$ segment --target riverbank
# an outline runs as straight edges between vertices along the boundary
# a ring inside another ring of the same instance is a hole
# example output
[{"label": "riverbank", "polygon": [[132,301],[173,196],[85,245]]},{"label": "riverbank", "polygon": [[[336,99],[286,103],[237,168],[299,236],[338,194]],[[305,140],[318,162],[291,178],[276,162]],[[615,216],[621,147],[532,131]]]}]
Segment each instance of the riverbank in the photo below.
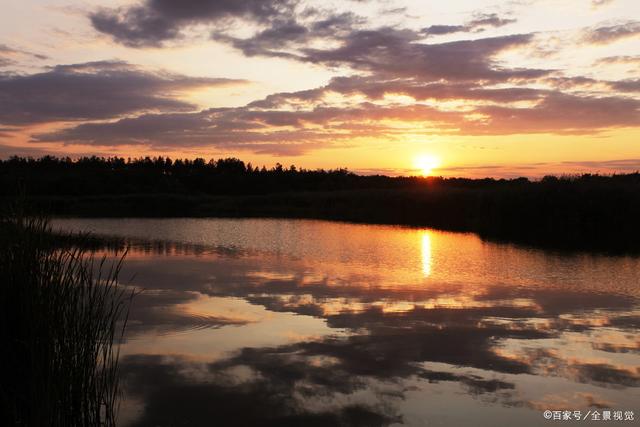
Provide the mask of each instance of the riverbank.
[{"label": "riverbank", "polygon": [[557,249],[617,252],[640,252],[640,228],[637,221],[640,216],[640,197],[634,187],[609,185],[586,186],[574,181],[550,183],[540,183],[489,188],[459,188],[443,187],[416,189],[381,189],[276,193],[263,195],[244,195],[224,196],[169,194],[141,194],[50,197],[42,196],[29,198],[36,207],[61,216],[94,217],[260,217],[321,219],[368,223],[432,227],[445,230],[476,232],[483,238]]},{"label": "riverbank", "polygon": [[505,179],[472,179],[464,178],[363,176],[342,169],[328,170],[307,170],[279,165],[271,169],[254,167],[234,158],[217,160],[153,158],[128,159],[91,157],[78,159],[48,157],[29,159],[15,157],[0,161],[0,197],[11,200],[23,193],[37,211],[60,216],[97,217],[251,217],[306,218],[428,227],[446,230],[476,232],[484,238],[544,247],[610,252],[640,252],[640,173],[606,176],[594,175],[547,177],[534,181],[525,178]]}]

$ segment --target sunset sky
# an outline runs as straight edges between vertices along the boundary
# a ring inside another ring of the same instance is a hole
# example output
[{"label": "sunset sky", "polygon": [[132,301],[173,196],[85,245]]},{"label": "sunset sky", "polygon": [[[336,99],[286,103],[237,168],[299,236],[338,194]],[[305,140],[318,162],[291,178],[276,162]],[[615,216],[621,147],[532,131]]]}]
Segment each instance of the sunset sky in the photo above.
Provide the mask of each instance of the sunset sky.
[{"label": "sunset sky", "polygon": [[4,3],[0,17],[0,158],[12,155],[107,156],[238,157],[255,165],[293,164],[310,169],[345,167],[356,172],[413,175],[431,169],[435,175],[481,177],[541,176],[549,173],[628,172],[640,169],[640,2],[636,0],[348,0],[336,1],[272,0],[121,0],[24,0]]}]

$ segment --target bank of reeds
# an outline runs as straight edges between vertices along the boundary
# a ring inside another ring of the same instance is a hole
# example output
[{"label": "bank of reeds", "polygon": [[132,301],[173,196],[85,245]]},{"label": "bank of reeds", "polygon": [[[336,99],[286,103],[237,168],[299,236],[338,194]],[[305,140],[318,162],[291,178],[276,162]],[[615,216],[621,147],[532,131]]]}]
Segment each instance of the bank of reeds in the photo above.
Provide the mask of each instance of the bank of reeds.
[{"label": "bank of reeds", "polygon": [[59,247],[45,219],[11,215],[0,218],[0,295],[2,303],[0,327],[5,348],[1,355],[3,372],[0,390],[3,424],[22,426],[114,426],[119,394],[118,383],[118,350],[128,311],[129,296],[117,280],[122,261],[108,266],[104,259],[96,260],[84,249],[69,246]]}]

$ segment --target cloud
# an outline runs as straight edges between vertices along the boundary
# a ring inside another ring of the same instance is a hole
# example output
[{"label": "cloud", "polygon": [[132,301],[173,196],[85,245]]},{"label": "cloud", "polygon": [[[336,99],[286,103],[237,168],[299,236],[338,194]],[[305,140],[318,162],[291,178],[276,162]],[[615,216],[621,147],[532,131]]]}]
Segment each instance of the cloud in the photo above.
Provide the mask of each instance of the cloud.
[{"label": "cloud", "polygon": [[502,381],[495,379],[487,380],[475,375],[461,375],[448,372],[442,372],[426,370],[418,375],[419,377],[427,380],[431,383],[437,383],[443,381],[450,381],[459,382],[468,387],[471,394],[474,395],[486,393],[495,393],[502,390],[515,388],[515,384]]},{"label": "cloud", "polygon": [[426,36],[451,34],[461,32],[480,32],[484,31],[489,27],[499,28],[512,23],[517,22],[517,19],[509,18],[501,18],[497,13],[481,14],[483,13],[474,15],[474,18],[463,25],[432,25],[423,29],[422,32]]},{"label": "cloud", "polygon": [[612,3],[616,0],[592,0],[591,3],[591,4],[593,8],[598,8]]},{"label": "cloud", "polygon": [[5,44],[0,44],[0,67],[5,67],[19,63],[16,59],[25,59],[23,58],[43,60],[48,58],[47,56],[35,53],[22,49],[14,48],[9,46]]},{"label": "cloud", "polygon": [[512,18],[503,18],[499,17],[495,12],[490,14],[477,14],[467,25],[476,30],[480,28],[488,26],[495,27],[501,27],[513,23],[517,22],[517,20]]},{"label": "cloud", "polygon": [[596,65],[611,64],[640,64],[640,54],[635,56],[611,56],[598,59],[595,63]]},{"label": "cloud", "polygon": [[0,44],[0,54],[4,54],[11,53],[15,52],[15,50],[4,44]]},{"label": "cloud", "polygon": [[[423,80],[491,80],[532,79],[548,74],[549,70],[529,69],[512,69],[501,66],[493,59],[496,55],[512,49],[524,47],[531,43],[534,34],[517,34],[506,36],[432,44],[423,43],[424,34],[418,31],[393,27],[364,28],[362,19],[350,13],[325,15],[315,14],[313,20],[307,23],[301,23],[294,20],[276,21],[266,29],[244,38],[232,36],[223,30],[212,32],[212,39],[229,44],[249,56],[281,57],[330,67],[345,66],[357,71],[393,77],[414,77]],[[493,15],[481,15],[472,25],[497,25],[505,20]],[[323,48],[317,46],[313,41],[323,41]]]},{"label": "cloud", "polygon": [[236,319],[202,313],[195,313],[184,308],[185,304],[197,299],[198,295],[192,291],[172,289],[151,289],[137,294],[128,318],[126,339],[130,339],[141,334],[164,334],[199,329],[217,329],[222,327],[246,325],[249,321],[242,319]]},{"label": "cloud", "polygon": [[[339,12],[308,7],[303,9],[296,0],[283,0],[275,2],[263,2],[255,0],[211,2],[202,0],[192,1],[187,8],[170,6],[168,0],[149,0],[138,5],[123,9],[104,9],[90,15],[95,28],[110,35],[117,41],[134,47],[157,46],[168,40],[179,38],[184,27],[198,23],[212,25],[211,38],[240,50],[246,56],[260,56],[284,58],[328,66],[347,66],[355,70],[405,76],[409,75],[432,80],[443,79],[452,80],[463,79],[500,80],[533,78],[546,74],[547,70],[519,69],[506,69],[493,62],[493,57],[501,52],[529,44],[533,35],[523,34],[439,44],[426,44],[419,41],[425,37],[424,32],[393,27],[366,28],[367,20],[350,12]],[[479,31],[488,27],[500,27],[516,21],[491,13],[475,15],[466,25],[467,31]],[[241,20],[246,27],[255,31],[249,37],[240,37],[231,31],[234,20]],[[433,29],[441,32],[452,28],[438,27]],[[224,21],[226,25],[215,25]],[[319,44],[330,47],[319,48]]]},{"label": "cloud", "polygon": [[422,32],[426,35],[443,35],[455,33],[460,32],[468,31],[467,26],[463,25],[449,25],[435,24],[437,25],[432,25],[423,29]]},{"label": "cloud", "polygon": [[[322,273],[324,268],[281,258],[265,267],[265,257],[241,256],[234,248],[229,256],[223,256],[222,248],[176,243],[135,249],[122,274],[137,271],[135,285],[147,288],[140,303],[138,320],[160,326],[170,323],[171,330],[201,326],[187,319],[172,317],[184,304],[200,295],[238,298],[262,306],[270,312],[288,312],[323,319],[335,333],[316,338],[304,338],[278,346],[242,348],[208,363],[201,360],[193,362],[172,356],[130,355],[122,359],[125,390],[144,401],[146,425],[156,425],[159,420],[183,419],[191,407],[196,415],[212,415],[212,402],[218,402],[224,412],[230,406],[246,407],[247,400],[237,395],[259,387],[264,393],[243,396],[279,414],[277,403],[289,406],[292,396],[308,398],[355,394],[370,389],[372,384],[398,384],[397,397],[402,398],[408,382],[420,379],[433,383],[445,381],[460,384],[475,398],[504,398],[506,404],[523,403],[513,399],[528,397],[519,390],[523,385],[516,374],[524,373],[541,377],[558,377],[574,382],[619,388],[640,386],[640,377],[634,367],[578,358],[574,352],[550,351],[548,345],[580,332],[582,337],[596,336],[594,343],[618,343],[616,336],[598,336],[592,332],[603,326],[634,329],[640,319],[632,314],[637,301],[622,294],[554,287],[551,279],[534,287],[517,287],[507,283],[476,287],[471,295],[467,287],[455,282],[447,284],[436,281],[429,287],[407,282],[405,286],[386,286],[388,277],[356,273],[356,281],[343,273]],[[137,257],[136,250],[149,254],[150,250],[165,255],[167,250],[196,256],[166,257]],[[436,304],[441,298],[452,301],[464,298],[464,305]],[[398,311],[386,311],[380,301],[406,308]],[[172,315],[168,323],[165,315],[155,316],[166,311]],[[604,321],[601,325],[594,321],[593,313]],[[239,373],[241,385],[230,379]],[[188,405],[191,399],[199,400],[195,408]],[[186,284],[175,291],[175,283]],[[202,255],[212,250],[213,256]],[[341,413],[340,405],[333,410]]]},{"label": "cloud", "polygon": [[110,35],[115,41],[131,47],[154,47],[161,46],[163,42],[181,37],[181,31],[186,27],[196,24],[211,24],[220,23],[230,19],[244,19],[260,24],[269,22],[273,20],[291,20],[298,2],[297,0],[278,0],[266,2],[262,0],[193,0],[177,3],[171,0],[147,0],[139,5],[114,9],[104,8],[90,14],[89,18],[94,28],[103,33]]},{"label": "cloud", "polygon": [[193,111],[197,106],[177,99],[181,92],[191,89],[247,83],[243,80],[191,77],[163,72],[150,72],[122,61],[99,61],[79,64],[59,65],[41,73],[22,75],[0,75],[0,97],[3,101],[0,105],[0,124],[24,125],[56,121],[67,121],[108,119],[131,113],[149,111]]},{"label": "cloud", "polygon": [[0,44],[0,67],[4,67],[12,64],[16,61],[8,57],[13,55],[17,52],[15,50],[3,44]]},{"label": "cloud", "polygon": [[521,133],[543,133],[584,134],[611,127],[635,127],[640,126],[640,100],[620,97],[599,97],[579,96],[560,93],[554,93],[548,96],[534,107],[526,108],[495,106],[479,107],[476,112],[486,115],[486,120],[470,124],[462,130],[466,134],[490,134],[495,135]]},{"label": "cloud", "polygon": [[640,158],[632,158],[630,159],[602,160],[603,161],[565,161],[561,163],[564,165],[582,167],[590,169],[595,169],[602,168],[600,169],[610,170],[610,169],[627,172],[633,172],[640,171]]},{"label": "cloud", "polygon": [[548,70],[528,69],[509,69],[498,66],[492,58],[499,53],[527,45],[532,40],[532,35],[522,34],[473,40],[467,40],[436,44],[428,44],[418,43],[419,35],[413,31],[388,28],[373,30],[361,30],[351,33],[338,48],[330,49],[320,49],[306,48],[302,49],[303,59],[308,62],[325,64],[330,66],[345,65],[357,70],[395,77],[413,77],[431,81],[442,79],[450,81],[461,80],[500,80],[536,78],[548,74]]},{"label": "cloud", "polygon": [[622,92],[640,92],[640,79],[628,79],[626,80],[622,80],[608,83],[614,90]]},{"label": "cloud", "polygon": [[618,92],[619,93],[630,93],[640,91],[640,79],[627,79],[614,81],[608,80],[599,80],[587,77],[563,77],[551,77],[544,79],[545,82],[557,89],[566,91],[578,89],[589,89],[603,91],[607,91],[610,93]]},{"label": "cloud", "polygon": [[[132,425],[137,427],[163,425],[176,425],[188,420],[190,425],[259,425],[269,427],[303,425],[368,426],[386,426],[403,422],[402,418],[388,404],[388,400],[380,396],[374,397],[369,404],[333,399],[315,407],[308,404],[311,399],[337,395],[342,391],[348,395],[354,392],[347,387],[357,380],[341,377],[330,365],[316,366],[286,354],[270,354],[268,348],[255,350],[255,354],[264,358],[259,361],[253,360],[251,349],[244,350],[247,367],[241,364],[245,360],[233,359],[225,363],[203,364],[184,357],[167,357],[145,354],[127,355],[121,359],[124,392],[143,403],[143,409]],[[250,368],[264,373],[262,378],[250,374],[248,378],[241,378],[232,372],[234,367]]]},{"label": "cloud", "polygon": [[291,48],[297,50],[315,40],[336,40],[349,37],[354,28],[363,23],[363,19],[350,12],[335,14],[321,14],[317,12],[313,14],[313,19],[308,22],[300,22],[293,18],[273,21],[268,28],[262,30],[247,38],[239,38],[228,35],[226,31],[213,31],[210,37],[214,40],[230,44],[247,56],[253,56],[260,55],[265,56],[290,58],[305,61],[304,56],[299,52],[293,53],[284,49]]},{"label": "cloud", "polygon": [[[408,132],[469,135],[505,135],[527,133],[581,134],[597,132],[608,128],[640,126],[640,101],[620,96],[603,97],[567,94],[554,90],[523,88],[488,88],[470,83],[450,84],[434,83],[420,84],[413,80],[377,80],[373,78],[346,77],[332,79],[327,86],[311,90],[271,95],[262,100],[238,108],[219,108],[193,112],[156,113],[124,118],[106,123],[83,123],[76,126],[34,136],[34,141],[112,146],[140,144],[157,148],[205,147],[248,150],[263,153],[297,155],[322,147],[333,146],[360,138],[383,138],[390,141],[400,139]],[[436,102],[444,100],[464,100],[466,107],[458,110],[443,110],[438,107],[418,102],[403,104],[390,103],[382,98],[388,94],[402,94],[412,97],[415,101]],[[357,94],[366,96],[370,101],[331,106],[326,104],[325,97],[331,94],[350,96]],[[393,122],[404,123],[400,129]]]},{"label": "cloud", "polygon": [[[462,26],[432,26],[422,31],[398,26],[367,27],[368,21],[353,13],[307,7],[295,0],[265,1],[215,1],[193,0],[179,7],[167,0],[147,0],[132,6],[95,11],[91,17],[94,26],[119,42],[134,47],[161,46],[164,42],[182,37],[185,28],[204,24],[212,39],[230,45],[247,56],[277,57],[330,68],[347,68],[352,75],[332,78],[327,85],[301,91],[276,93],[241,107],[198,110],[180,98],[180,92],[201,87],[243,83],[236,80],[187,77],[143,70],[117,61],[56,66],[47,72],[26,76],[0,77],[0,94],[8,93],[9,104],[0,106],[0,124],[25,124],[52,121],[85,121],[31,136],[33,141],[102,146],[138,145],[159,149],[197,148],[202,147],[246,150],[277,155],[300,155],[319,148],[359,143],[367,139],[401,141],[407,134],[486,135],[506,135],[527,133],[586,134],[611,128],[639,126],[638,100],[622,95],[638,92],[638,81],[633,79],[610,82],[581,77],[564,77],[559,70],[510,67],[499,59],[508,51],[531,48],[537,34],[529,33],[432,43],[424,36],[457,32],[475,32],[511,24],[516,20],[493,13],[477,14]],[[591,43],[603,43],[629,36],[637,23],[630,23],[584,30]],[[14,95],[27,87],[34,90],[21,100]],[[243,24],[250,35],[240,37],[234,29]],[[614,93],[603,97],[601,89]]]},{"label": "cloud", "polygon": [[[132,247],[122,277],[137,272],[133,284],[148,289],[134,301],[132,316],[153,332],[205,326],[235,328],[218,322],[201,324],[174,314],[192,315],[188,302],[208,296],[237,299],[262,305],[275,320],[279,311],[320,318],[328,329],[317,336],[290,334],[265,344],[255,343],[205,355],[181,356],[175,353],[192,351],[178,345],[172,355],[135,354],[127,350],[120,360],[123,390],[135,416],[131,426],[175,425],[187,420],[194,425],[380,425],[411,424],[413,419],[406,411],[407,405],[424,402],[433,394],[475,399],[500,411],[531,407],[545,394],[536,384],[560,382],[577,398],[564,408],[603,408],[612,405],[595,393],[592,386],[618,389],[612,397],[634,394],[640,384],[640,376],[632,359],[623,360],[590,349],[591,344],[621,344],[621,335],[636,333],[640,318],[633,315],[638,299],[594,278],[590,286],[556,286],[552,276],[541,274],[537,264],[524,276],[535,278],[535,286],[513,286],[512,282],[464,285],[455,280],[430,280],[428,287],[409,278],[389,287],[389,272],[370,256],[356,271],[342,272],[326,267],[341,260],[340,252],[311,264],[279,253],[267,254],[265,250],[158,241],[146,246],[141,245]],[[593,265],[591,257],[561,255],[550,268]],[[489,247],[507,256],[518,248]],[[527,255],[549,262],[548,255],[529,251]],[[563,400],[542,401],[539,407],[559,405]],[[378,277],[369,267],[375,265],[386,272]],[[212,316],[216,316],[216,304],[206,304]],[[243,330],[226,331],[234,337]],[[385,310],[387,304],[402,310]],[[612,260],[621,265],[629,260]],[[617,333],[612,327],[625,329]]]},{"label": "cloud", "polygon": [[632,21],[616,25],[602,26],[588,29],[583,32],[583,40],[589,43],[596,44],[607,44],[628,38],[637,37],[640,33],[640,22],[636,21]]},{"label": "cloud", "polygon": [[431,82],[423,83],[414,79],[396,79],[386,80],[373,77],[354,77],[334,77],[323,90],[336,92],[346,95],[359,94],[364,95],[371,99],[380,99],[387,95],[397,94],[410,96],[417,101],[430,99],[445,100],[478,100],[500,102],[510,102],[539,99],[549,92],[548,90],[523,87],[492,87],[472,82]]},{"label": "cloud", "polygon": [[4,44],[0,44],[0,55],[7,56],[27,56],[32,57],[38,59],[48,59],[48,57],[44,55],[31,52],[23,49],[13,48],[8,46]]},{"label": "cloud", "polygon": [[350,138],[381,136],[385,128],[361,124],[372,121],[395,120],[422,122],[429,120],[436,122],[449,120],[458,113],[449,113],[425,106],[385,107],[364,103],[348,108],[323,107],[318,106],[310,110],[302,111],[261,110],[246,107],[238,108],[213,109],[191,113],[148,114],[133,118],[126,118],[107,123],[84,123],[74,127],[35,136],[35,141],[44,142],[61,141],[67,143],[105,145],[111,146],[141,144],[157,147],[219,147],[251,150],[264,153],[296,155],[302,154],[309,150],[331,145]]}]

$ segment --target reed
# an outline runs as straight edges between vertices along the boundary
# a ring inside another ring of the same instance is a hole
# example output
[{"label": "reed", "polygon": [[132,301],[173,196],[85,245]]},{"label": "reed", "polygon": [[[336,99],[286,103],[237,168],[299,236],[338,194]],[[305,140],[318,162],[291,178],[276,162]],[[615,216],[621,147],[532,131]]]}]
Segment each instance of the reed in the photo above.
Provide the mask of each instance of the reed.
[{"label": "reed", "polygon": [[0,397],[5,425],[32,426],[115,426],[119,398],[118,377],[119,342],[124,331],[131,296],[117,280],[124,256],[110,266],[104,259],[97,259],[83,247],[59,247],[46,219],[29,217],[14,213],[0,218],[0,295],[2,303],[0,327],[6,347],[2,354],[3,379],[0,385]]}]

